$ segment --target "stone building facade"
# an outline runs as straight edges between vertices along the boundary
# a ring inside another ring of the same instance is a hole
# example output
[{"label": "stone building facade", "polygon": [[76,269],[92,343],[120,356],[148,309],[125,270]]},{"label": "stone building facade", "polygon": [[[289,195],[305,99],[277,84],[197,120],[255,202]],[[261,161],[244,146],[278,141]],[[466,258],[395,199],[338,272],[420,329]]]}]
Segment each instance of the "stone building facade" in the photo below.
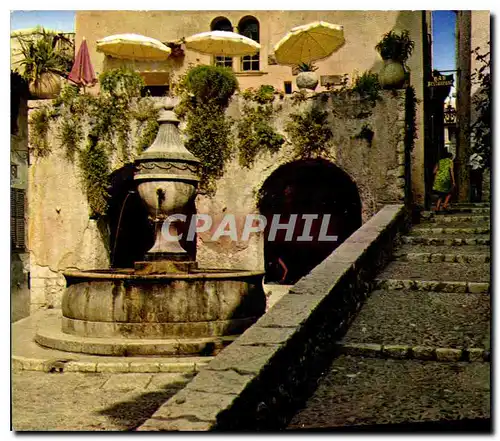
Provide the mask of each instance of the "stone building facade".
[{"label": "stone building facade", "polygon": [[[431,27],[430,11],[350,11],[346,10],[334,11],[260,11],[243,10],[239,11],[77,11],[75,27],[76,31],[75,42],[77,49],[85,36],[91,59],[97,74],[108,68],[127,64],[142,72],[148,84],[166,84],[177,79],[191,64],[209,64],[214,62],[213,57],[186,49],[183,59],[167,60],[164,64],[156,63],[127,62],[110,58],[97,51],[96,41],[107,36],[124,33],[134,33],[149,36],[164,42],[174,42],[194,34],[211,30],[225,19],[230,23],[234,32],[239,32],[249,19],[254,19],[258,26],[258,37],[262,48],[258,58],[259,64],[253,66],[256,70],[245,70],[238,56],[233,61],[233,69],[237,75],[241,90],[268,84],[279,90],[285,90],[285,82],[291,83],[292,90],[296,90],[295,77],[291,67],[273,64],[273,46],[293,27],[320,20],[344,26],[346,44],[328,58],[316,62],[318,76],[325,81],[330,77],[339,77],[346,74],[352,79],[368,70],[378,72],[384,64],[374,47],[386,32],[393,30],[398,32],[407,29],[415,43],[413,54],[407,62],[411,72],[411,83],[415,89],[418,102],[416,119],[418,136],[412,155],[412,175],[413,201],[423,205],[425,192],[424,175],[424,129],[423,106],[425,70],[430,66],[430,53],[427,49]],[[321,84],[316,91],[325,89]]]},{"label": "stone building facade", "polygon": [[[98,75],[106,69],[123,65],[122,61],[109,59],[96,51],[96,41],[109,35],[121,33],[137,33],[153,37],[165,42],[172,42],[196,33],[209,30],[214,22],[223,18],[229,20],[237,32],[238,25],[250,17],[258,20],[261,49],[258,60],[258,70],[243,71],[242,60],[234,59],[233,64],[241,89],[268,84],[286,92],[285,82],[295,83],[292,67],[273,64],[272,46],[292,27],[318,20],[344,25],[346,44],[332,56],[316,63],[319,77],[337,78],[347,73],[352,78],[367,70],[378,71],[383,64],[374,47],[385,32],[408,29],[415,42],[415,49],[408,63],[411,70],[411,83],[415,89],[417,99],[416,124],[417,138],[412,152],[405,148],[404,140],[405,120],[405,92],[384,92],[382,100],[361,118],[355,114],[366,105],[358,102],[334,102],[334,98],[314,104],[326,109],[336,108],[338,112],[329,114],[328,124],[335,136],[321,159],[335,166],[354,182],[360,198],[363,223],[384,203],[412,200],[418,204],[423,202],[424,188],[423,171],[424,149],[423,102],[425,65],[430,65],[425,44],[429,31],[428,13],[420,11],[102,11],[77,11],[75,47],[79,47],[83,38],[87,39],[91,60]],[[28,227],[31,286],[30,313],[42,308],[59,307],[65,283],[62,272],[67,269],[101,269],[110,267],[110,229],[101,222],[89,219],[87,202],[82,190],[77,165],[69,163],[60,150],[56,134],[53,130],[49,135],[53,154],[44,158],[31,158],[28,180],[28,196],[29,212]],[[195,203],[198,213],[257,213],[256,194],[268,178],[293,159],[292,146],[286,145],[276,154],[266,153],[258,157],[251,168],[242,167],[236,158],[226,164],[225,174],[217,183],[217,192],[214,197],[199,195]],[[262,269],[265,263],[263,236],[256,234],[246,243],[223,241],[212,243],[201,234],[198,238],[197,258],[201,266],[227,268]],[[142,73],[149,85],[161,85],[178,79],[190,64],[207,64],[215,61],[211,57],[186,50],[183,59],[167,61],[166,65],[134,63],[134,67]],[[286,94],[281,104],[282,110],[275,120],[276,129],[281,133],[292,109],[291,99]],[[238,119],[242,104],[241,98],[235,96],[228,110],[229,115]],[[358,136],[365,125],[370,126],[374,134],[370,142]],[[40,102],[29,102],[30,111],[38,107]],[[313,104],[303,103],[303,110]]]},{"label": "stone building facade", "polygon": [[[57,138],[54,126],[49,134],[53,149],[49,157],[31,158],[29,181],[29,202],[30,210],[29,225],[31,280],[31,313],[40,308],[59,307],[65,282],[62,272],[68,269],[104,269],[110,267],[110,231],[105,222],[89,219],[88,204],[83,193],[77,164],[67,160]],[[409,151],[405,149],[405,91],[385,92],[375,106],[358,98],[342,99],[332,96],[325,100],[322,95],[295,106],[288,96],[280,100],[280,109],[275,116],[274,125],[278,132],[285,134],[284,127],[291,113],[304,111],[313,106],[328,112],[327,125],[334,134],[324,153],[317,159],[333,165],[353,182],[361,202],[360,213],[363,223],[385,203],[403,203],[411,189],[405,185],[405,174],[409,172]],[[222,213],[234,213],[236,217],[259,213],[256,196],[268,178],[284,165],[301,161],[295,155],[292,144],[286,143],[277,153],[264,152],[258,155],[251,167],[244,167],[239,162],[237,153],[226,165],[224,175],[218,180],[216,193],[212,196],[198,194],[196,201],[196,212],[216,216]],[[217,241],[211,241],[208,233],[197,236],[197,257],[200,267],[217,268],[264,269],[264,237],[262,233],[252,234],[249,241],[231,241],[226,236]],[[235,96],[226,112],[235,119],[241,117],[242,97]],[[358,136],[365,126],[370,126],[374,137],[369,141]],[[41,102],[30,102],[32,112]],[[116,163],[115,168],[124,165]],[[338,192],[346,190],[339,187]]]}]

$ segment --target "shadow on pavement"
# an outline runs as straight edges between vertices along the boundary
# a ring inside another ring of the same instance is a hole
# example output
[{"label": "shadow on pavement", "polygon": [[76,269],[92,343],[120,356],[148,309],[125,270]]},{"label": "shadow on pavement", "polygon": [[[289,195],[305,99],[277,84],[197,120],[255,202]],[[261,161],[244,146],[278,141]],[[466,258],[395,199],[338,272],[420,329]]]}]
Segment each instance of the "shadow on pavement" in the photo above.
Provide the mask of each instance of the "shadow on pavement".
[{"label": "shadow on pavement", "polygon": [[133,430],[144,423],[147,419],[151,417],[158,408],[174,395],[185,387],[189,381],[194,377],[189,374],[185,374],[185,380],[178,381],[164,385],[164,390],[159,390],[143,393],[135,397],[131,400],[117,403],[110,407],[97,412],[101,415],[107,416],[115,424],[122,426],[122,430]]}]

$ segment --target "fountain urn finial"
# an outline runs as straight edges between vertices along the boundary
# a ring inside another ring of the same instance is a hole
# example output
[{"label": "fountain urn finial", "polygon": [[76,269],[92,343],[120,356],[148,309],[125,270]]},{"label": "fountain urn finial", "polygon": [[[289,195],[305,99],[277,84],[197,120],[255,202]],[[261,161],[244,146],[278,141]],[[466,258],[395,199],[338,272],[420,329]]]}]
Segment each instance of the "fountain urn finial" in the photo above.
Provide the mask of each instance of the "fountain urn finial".
[{"label": "fountain urn finial", "polygon": [[135,160],[136,172],[134,176],[139,194],[148,209],[149,215],[155,225],[155,243],[146,254],[146,260],[164,260],[189,261],[188,253],[179,242],[179,220],[166,219],[173,215],[185,215],[187,205],[195,196],[199,179],[199,169],[200,161],[186,149],[182,141],[178,127],[179,121],[173,110],[175,105],[173,98],[167,98],[160,106],[158,121],[160,125],[157,136],[152,144]]}]

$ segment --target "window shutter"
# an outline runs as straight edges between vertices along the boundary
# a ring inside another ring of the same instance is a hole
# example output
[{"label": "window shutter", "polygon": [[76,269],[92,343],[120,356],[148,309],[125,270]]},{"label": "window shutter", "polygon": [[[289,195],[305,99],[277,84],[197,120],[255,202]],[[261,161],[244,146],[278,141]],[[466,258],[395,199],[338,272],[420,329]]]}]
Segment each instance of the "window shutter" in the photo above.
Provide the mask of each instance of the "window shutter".
[{"label": "window shutter", "polygon": [[25,190],[21,189],[11,188],[11,242],[13,249],[24,250],[25,248]]}]

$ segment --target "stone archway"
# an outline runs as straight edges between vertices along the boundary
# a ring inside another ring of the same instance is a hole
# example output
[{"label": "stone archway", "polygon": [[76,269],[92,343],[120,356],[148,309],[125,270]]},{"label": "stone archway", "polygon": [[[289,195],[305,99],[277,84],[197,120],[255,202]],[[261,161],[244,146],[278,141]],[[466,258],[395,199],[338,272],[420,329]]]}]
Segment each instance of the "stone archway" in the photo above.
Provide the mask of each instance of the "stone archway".
[{"label": "stone archway", "polygon": [[[258,206],[260,213],[266,217],[267,221],[264,237],[264,250],[266,277],[266,282],[279,282],[292,285],[309,272],[323,260],[361,225],[361,203],[357,187],[350,177],[341,169],[329,161],[320,158],[299,160],[282,165],[267,178],[260,191]],[[279,216],[279,223],[293,222],[293,214],[297,215],[292,237],[286,238],[286,230],[277,230],[273,237],[273,217]],[[280,258],[289,272],[283,281],[284,271]],[[325,236],[337,236],[337,241],[325,240]],[[316,215],[316,219],[311,216],[309,221],[304,215]],[[307,233],[306,222],[310,224],[310,233]],[[306,236],[312,238],[307,241]],[[327,226],[323,229],[322,224]]]}]

